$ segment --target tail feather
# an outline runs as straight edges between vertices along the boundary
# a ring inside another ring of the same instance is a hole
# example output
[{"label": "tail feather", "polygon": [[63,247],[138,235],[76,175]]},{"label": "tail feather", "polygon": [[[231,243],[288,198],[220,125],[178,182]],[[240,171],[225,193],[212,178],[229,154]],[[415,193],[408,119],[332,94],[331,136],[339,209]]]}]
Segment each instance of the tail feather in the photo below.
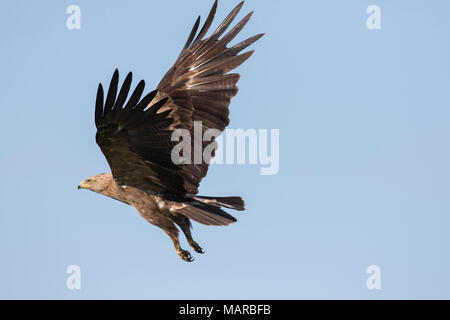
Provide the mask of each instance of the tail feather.
[{"label": "tail feather", "polygon": [[224,207],[232,209],[241,211],[245,210],[245,205],[244,200],[240,197],[236,196],[226,197],[217,197],[197,196],[193,196],[192,198],[203,203],[213,206],[218,207]]},{"label": "tail feather", "polygon": [[244,202],[241,197],[217,197],[195,196],[189,196],[190,200],[182,203],[186,206],[177,210],[177,212],[197,222],[207,225],[212,225],[221,226],[228,225],[237,221],[233,216],[221,209],[223,207],[238,210],[245,210]]},{"label": "tail feather", "polygon": [[206,225],[223,226],[228,225],[232,223],[237,221],[234,217],[229,214],[218,207],[211,206],[206,204],[198,203],[193,202],[189,204],[182,208],[177,210],[177,212],[195,221]]}]

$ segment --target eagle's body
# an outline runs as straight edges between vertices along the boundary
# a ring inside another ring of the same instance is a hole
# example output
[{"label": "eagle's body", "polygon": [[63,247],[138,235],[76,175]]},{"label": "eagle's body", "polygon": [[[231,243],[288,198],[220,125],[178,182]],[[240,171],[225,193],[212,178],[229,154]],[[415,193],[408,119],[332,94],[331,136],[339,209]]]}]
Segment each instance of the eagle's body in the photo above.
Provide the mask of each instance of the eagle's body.
[{"label": "eagle's body", "polygon": [[[164,230],[171,238],[178,254],[185,261],[192,261],[190,253],[180,248],[177,226],[183,231],[191,247],[197,252],[202,253],[202,249],[192,238],[190,231],[190,219],[206,225],[227,225],[237,220],[222,209],[223,207],[238,210],[244,210],[244,201],[239,197],[204,197],[196,195],[200,181],[207,173],[209,162],[174,162],[173,151],[178,142],[172,139],[177,130],[186,130],[194,138],[190,143],[193,150],[204,151],[212,141],[203,141],[203,134],[211,129],[221,133],[228,124],[229,107],[230,100],[238,91],[236,84],[240,75],[227,73],[249,58],[253,51],[238,54],[244,49],[260,38],[263,34],[256,35],[231,47],[226,46],[239,32],[250,19],[251,13],[244,18],[228,33],[221,37],[242,7],[241,2],[209,37],[204,38],[213,20],[217,5],[216,0],[204,25],[196,37],[200,16],[196,22],[183,49],[174,65],[165,75],[156,89],[141,98],[145,85],[144,81],[140,82],[126,103],[131,84],[132,74],[128,74],[118,91],[119,73],[115,70],[105,102],[101,83],[98,88],[95,115],[97,130],[96,139],[113,172],[95,175],[82,182],[79,186],[134,206],[144,219]],[[200,140],[195,134],[195,123],[201,123],[201,133]]]}]

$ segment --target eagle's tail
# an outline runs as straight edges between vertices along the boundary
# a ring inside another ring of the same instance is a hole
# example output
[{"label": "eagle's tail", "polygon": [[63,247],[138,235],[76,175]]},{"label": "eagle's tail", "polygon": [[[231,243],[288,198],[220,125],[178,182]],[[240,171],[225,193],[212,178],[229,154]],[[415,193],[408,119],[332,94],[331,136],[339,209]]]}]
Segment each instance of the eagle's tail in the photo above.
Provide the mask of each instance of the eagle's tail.
[{"label": "eagle's tail", "polygon": [[243,198],[237,197],[215,197],[191,196],[191,201],[187,202],[184,202],[186,206],[177,210],[177,212],[197,222],[207,225],[212,225],[221,226],[230,224],[238,220],[220,208],[224,207],[237,210],[245,210]]},{"label": "eagle's tail", "polygon": [[226,197],[217,197],[197,196],[193,196],[192,198],[201,202],[202,203],[208,204],[213,206],[224,207],[232,209],[241,211],[245,210],[245,205],[244,200],[240,197],[236,196]]}]

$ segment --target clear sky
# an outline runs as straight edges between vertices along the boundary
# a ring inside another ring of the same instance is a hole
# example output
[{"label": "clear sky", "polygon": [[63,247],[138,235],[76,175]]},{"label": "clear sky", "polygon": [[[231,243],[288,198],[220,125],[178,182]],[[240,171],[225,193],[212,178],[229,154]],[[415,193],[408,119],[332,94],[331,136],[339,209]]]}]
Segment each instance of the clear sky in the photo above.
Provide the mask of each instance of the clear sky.
[{"label": "clear sky", "polygon": [[[267,35],[255,44],[256,53],[241,68],[240,92],[231,105],[231,128],[280,129],[280,165],[278,175],[262,176],[257,165],[217,165],[211,168],[200,189],[202,195],[241,195],[246,201],[247,211],[235,213],[238,222],[228,227],[210,227],[194,224],[194,236],[207,252],[190,264],[179,260],[167,235],[141,218],[132,207],[87,191],[77,191],[77,184],[88,176],[110,170],[95,141],[94,106],[97,82],[108,83],[116,66],[123,76],[133,70],[136,79],[145,79],[149,89],[154,88],[180,51],[198,14],[205,18],[213,1],[86,1],[5,1],[0,3],[0,137],[0,298],[54,298],[63,299],[122,298],[128,299],[301,298],[450,298],[449,218],[450,208],[450,39],[449,1],[370,0],[246,1],[241,16],[253,9],[256,13],[237,41],[264,31]],[[81,30],[66,29],[67,7],[74,4],[81,8]],[[366,25],[368,5],[378,5],[381,10],[381,30],[369,30]],[[381,290],[368,290],[366,267],[377,264],[381,271]],[[81,267],[81,290],[69,290],[66,286],[68,265]],[[238,2],[221,1],[214,27]]]}]

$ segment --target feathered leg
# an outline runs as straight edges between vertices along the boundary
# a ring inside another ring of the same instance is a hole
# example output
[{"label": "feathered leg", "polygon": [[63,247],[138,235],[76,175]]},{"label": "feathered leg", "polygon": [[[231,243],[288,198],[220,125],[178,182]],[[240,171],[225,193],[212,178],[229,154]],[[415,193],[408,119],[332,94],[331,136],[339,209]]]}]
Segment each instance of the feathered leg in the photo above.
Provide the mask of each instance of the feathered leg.
[{"label": "feathered leg", "polygon": [[173,220],[180,228],[183,232],[190,246],[198,253],[204,254],[204,250],[201,248],[197,242],[193,240],[191,232],[191,224],[188,218],[184,216],[179,214],[175,214],[174,216],[173,214]]},{"label": "feathered leg", "polygon": [[146,212],[153,212],[149,210],[138,209],[138,211],[142,217],[150,223],[162,229],[171,239],[175,248],[176,252],[180,257],[183,260],[187,262],[191,262],[194,260],[191,255],[189,251],[182,249],[179,242],[179,232],[172,220],[168,217],[162,214],[158,215],[159,216],[150,215]]}]

